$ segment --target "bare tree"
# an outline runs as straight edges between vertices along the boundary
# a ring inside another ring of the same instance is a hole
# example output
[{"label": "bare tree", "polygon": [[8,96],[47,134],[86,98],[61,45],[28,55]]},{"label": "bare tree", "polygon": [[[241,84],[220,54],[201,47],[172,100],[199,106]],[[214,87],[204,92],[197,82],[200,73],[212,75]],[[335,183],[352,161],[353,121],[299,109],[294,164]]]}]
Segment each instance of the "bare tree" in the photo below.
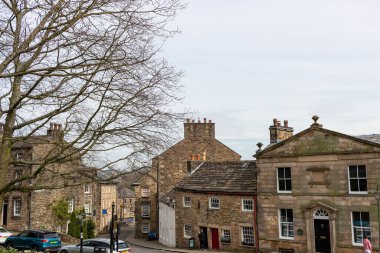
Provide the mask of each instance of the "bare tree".
[{"label": "bare tree", "polygon": [[[177,30],[168,28],[168,25],[179,10],[185,7],[179,0],[0,0],[0,115],[2,136],[0,151],[0,195],[11,190],[28,190],[49,187],[61,187],[77,183],[72,177],[73,170],[60,174],[63,184],[46,184],[46,178],[39,184],[29,184],[22,187],[16,183],[37,178],[39,174],[49,171],[54,178],[59,171],[48,165],[65,162],[70,162],[77,165],[75,171],[89,178],[95,175],[92,170],[86,172],[77,170],[84,160],[86,165],[99,168],[113,168],[120,173],[120,169],[145,167],[148,156],[157,152],[170,137],[170,129],[176,121],[183,116],[171,110],[172,105],[180,99],[178,80],[181,74],[173,69],[160,55],[160,48],[166,40],[176,34]],[[45,142],[41,134],[50,122],[58,122],[64,125],[52,125],[50,131],[62,130],[65,134],[64,139],[59,138],[51,143],[51,148],[37,159],[14,161],[11,157],[11,150],[15,145]],[[31,173],[12,180],[6,178],[10,166],[20,164],[33,166]]]}]

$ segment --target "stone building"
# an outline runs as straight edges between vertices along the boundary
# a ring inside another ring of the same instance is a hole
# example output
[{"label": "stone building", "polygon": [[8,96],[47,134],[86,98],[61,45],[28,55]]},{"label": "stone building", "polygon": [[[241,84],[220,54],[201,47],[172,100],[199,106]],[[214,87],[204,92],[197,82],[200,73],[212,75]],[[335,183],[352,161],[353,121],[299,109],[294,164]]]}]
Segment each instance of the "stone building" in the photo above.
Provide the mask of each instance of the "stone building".
[{"label": "stone building", "polygon": [[313,116],[314,123],[308,128],[292,136],[293,129],[286,124],[282,126],[276,119],[270,129],[271,144],[263,150],[259,150],[256,155],[258,172],[257,180],[259,243],[260,252],[287,252],[310,253],[314,252],[337,253],[347,253],[362,252],[362,243],[363,235],[367,234],[375,247],[379,243],[378,232],[377,204],[374,195],[380,180],[380,144],[326,129],[321,124],[317,123],[318,117]]},{"label": "stone building", "polygon": [[135,210],[135,192],[127,188],[122,188],[118,190],[118,217],[122,222],[126,222],[129,224],[134,224]]},{"label": "stone building", "polygon": [[240,160],[240,155],[226,146],[215,138],[215,123],[205,120],[202,122],[198,120],[198,122],[187,120],[184,124],[184,139],[183,139],[158,156],[152,159],[152,168],[148,174],[139,180],[138,185],[135,189],[136,197],[135,213],[136,225],[136,237],[146,237],[149,231],[158,231],[158,198],[164,195],[177,185],[187,173],[187,162],[193,160],[222,161],[233,161]]},{"label": "stone building", "polygon": [[[68,202],[68,211],[72,212],[76,209],[84,209],[88,217],[96,222],[98,232],[102,227],[101,214],[101,210],[107,207],[101,206],[104,201],[103,199],[108,199],[107,192],[112,192],[109,188],[114,188],[113,193],[114,194],[113,201],[116,201],[116,185],[109,186],[108,182],[100,182],[96,183],[89,181],[89,175],[95,175],[96,171],[92,168],[86,167],[74,154],[63,162],[54,162],[48,163],[37,177],[33,178],[28,178],[31,174],[40,169],[40,164],[47,160],[46,158],[59,154],[61,149],[65,149],[64,133],[61,124],[51,124],[46,135],[42,135],[25,137],[18,137],[19,140],[14,143],[11,152],[11,162],[8,175],[7,174],[8,182],[12,183],[12,190],[4,195],[1,216],[0,224],[9,229],[15,231],[21,231],[27,229],[49,229],[66,232],[68,227],[59,225],[53,214],[52,208],[57,202],[63,199]],[[64,187],[67,182],[78,186]],[[64,156],[69,156],[70,149],[66,149]]]},{"label": "stone building", "polygon": [[176,246],[183,248],[188,247],[190,238],[196,238],[196,248],[200,247],[200,242],[197,235],[202,231],[205,235],[206,241],[206,247],[213,250],[239,250],[243,251],[256,252],[257,239],[256,200],[256,167],[254,161],[214,162],[206,161],[196,165],[189,176],[185,178],[175,189],[175,216],[176,238]]}]

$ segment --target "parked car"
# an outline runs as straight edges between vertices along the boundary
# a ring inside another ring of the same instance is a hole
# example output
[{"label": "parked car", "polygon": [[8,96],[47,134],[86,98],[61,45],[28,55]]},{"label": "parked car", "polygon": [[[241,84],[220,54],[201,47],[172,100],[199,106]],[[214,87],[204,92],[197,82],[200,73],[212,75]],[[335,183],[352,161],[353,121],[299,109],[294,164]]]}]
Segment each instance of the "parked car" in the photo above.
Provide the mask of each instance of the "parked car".
[{"label": "parked car", "polygon": [[56,232],[52,231],[44,230],[26,230],[17,235],[10,236],[5,240],[5,244],[6,248],[14,248],[20,250],[42,251],[47,252],[56,252],[60,249],[61,245],[61,241],[59,236]]},{"label": "parked car", "polygon": [[[100,252],[110,252],[110,239],[102,238],[93,238],[95,239],[91,239],[83,240],[83,253],[93,253],[97,251]],[[126,242],[121,240],[118,240],[117,248],[116,249],[116,244],[113,253],[128,253],[132,252],[132,250]],[[68,245],[64,246],[60,249],[59,253],[79,253],[80,251],[80,244],[75,244],[77,245]],[[101,249],[106,249],[102,251]]]},{"label": "parked car", "polygon": [[5,229],[1,227],[0,228],[0,244],[4,244],[6,239],[10,236],[13,234],[11,233]]}]

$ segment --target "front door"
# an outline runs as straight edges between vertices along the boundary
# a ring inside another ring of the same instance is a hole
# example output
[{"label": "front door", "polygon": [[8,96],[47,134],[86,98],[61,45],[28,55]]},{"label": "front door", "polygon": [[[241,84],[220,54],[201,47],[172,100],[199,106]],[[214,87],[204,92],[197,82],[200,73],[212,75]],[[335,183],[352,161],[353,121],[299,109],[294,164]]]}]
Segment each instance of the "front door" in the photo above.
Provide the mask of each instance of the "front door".
[{"label": "front door", "polygon": [[318,253],[331,253],[330,240],[330,231],[329,220],[323,219],[314,219],[315,245],[315,251]]},{"label": "front door", "polygon": [[218,229],[214,228],[209,229],[211,230],[211,236],[212,242],[211,246],[213,246],[210,248],[215,249],[219,249],[219,240]]},{"label": "front door", "polygon": [[2,219],[2,225],[7,225],[7,220],[8,204],[8,200],[4,200],[3,204]]}]

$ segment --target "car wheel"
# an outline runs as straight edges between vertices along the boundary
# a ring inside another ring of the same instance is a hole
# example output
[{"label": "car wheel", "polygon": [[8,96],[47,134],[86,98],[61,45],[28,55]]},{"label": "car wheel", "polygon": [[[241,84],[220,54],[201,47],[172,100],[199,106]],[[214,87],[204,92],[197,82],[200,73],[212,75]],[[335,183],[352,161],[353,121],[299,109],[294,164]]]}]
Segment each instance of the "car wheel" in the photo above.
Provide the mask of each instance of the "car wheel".
[{"label": "car wheel", "polygon": [[32,252],[38,252],[39,251],[39,247],[36,245],[32,245],[30,249]]},{"label": "car wheel", "polygon": [[60,253],[68,253],[68,251],[66,250],[61,250]]},{"label": "car wheel", "polygon": [[7,250],[8,249],[13,248],[13,246],[12,242],[6,242],[5,246]]}]

